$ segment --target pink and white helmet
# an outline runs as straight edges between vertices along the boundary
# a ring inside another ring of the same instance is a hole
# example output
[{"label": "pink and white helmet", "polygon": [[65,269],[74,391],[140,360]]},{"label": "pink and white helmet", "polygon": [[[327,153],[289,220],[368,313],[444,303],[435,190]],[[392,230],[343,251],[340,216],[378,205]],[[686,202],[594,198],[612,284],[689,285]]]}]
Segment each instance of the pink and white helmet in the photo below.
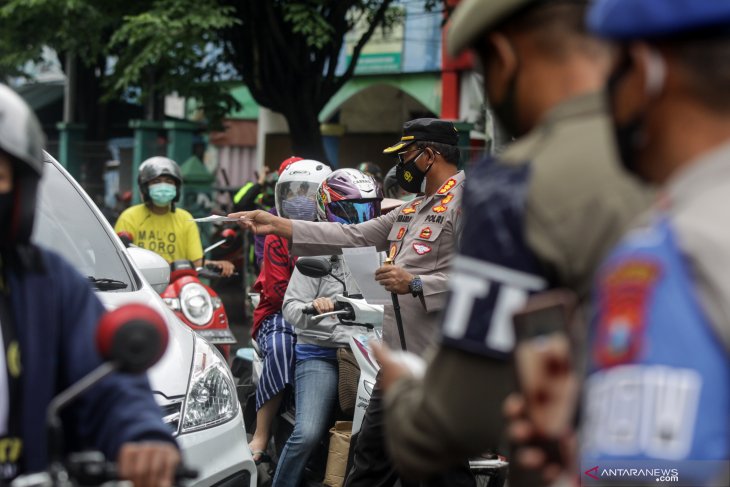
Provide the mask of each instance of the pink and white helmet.
[{"label": "pink and white helmet", "polygon": [[361,223],[380,215],[380,204],[383,198],[382,191],[373,178],[356,169],[338,169],[331,174],[320,184],[317,194],[317,210],[319,220],[347,224]]}]

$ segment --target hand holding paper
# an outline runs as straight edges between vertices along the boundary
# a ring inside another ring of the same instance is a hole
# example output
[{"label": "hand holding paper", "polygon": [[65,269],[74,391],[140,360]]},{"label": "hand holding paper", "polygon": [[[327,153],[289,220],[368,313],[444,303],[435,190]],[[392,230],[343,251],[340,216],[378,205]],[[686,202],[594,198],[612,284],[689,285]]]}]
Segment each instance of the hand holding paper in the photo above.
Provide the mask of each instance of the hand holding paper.
[{"label": "hand holding paper", "polygon": [[197,218],[192,220],[198,223],[208,223],[229,222],[240,222],[243,217],[233,217],[218,215],[211,215],[207,217]]}]

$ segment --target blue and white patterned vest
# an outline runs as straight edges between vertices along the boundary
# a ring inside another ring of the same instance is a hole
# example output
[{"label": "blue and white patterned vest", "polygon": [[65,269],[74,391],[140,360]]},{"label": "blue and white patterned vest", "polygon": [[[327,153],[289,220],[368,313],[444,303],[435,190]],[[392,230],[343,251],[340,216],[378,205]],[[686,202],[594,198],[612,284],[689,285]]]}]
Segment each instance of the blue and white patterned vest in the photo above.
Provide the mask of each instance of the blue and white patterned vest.
[{"label": "blue and white patterned vest", "polygon": [[[730,456],[730,360],[726,349],[710,324],[698,301],[690,270],[678,246],[669,220],[662,215],[648,229],[633,232],[622,241],[605,262],[599,274],[594,308],[597,312],[592,324],[588,376],[586,391],[582,455],[585,463],[598,464],[621,460],[660,462],[727,460]],[[692,474],[699,481],[706,481],[716,475],[716,471],[695,468]]]}]

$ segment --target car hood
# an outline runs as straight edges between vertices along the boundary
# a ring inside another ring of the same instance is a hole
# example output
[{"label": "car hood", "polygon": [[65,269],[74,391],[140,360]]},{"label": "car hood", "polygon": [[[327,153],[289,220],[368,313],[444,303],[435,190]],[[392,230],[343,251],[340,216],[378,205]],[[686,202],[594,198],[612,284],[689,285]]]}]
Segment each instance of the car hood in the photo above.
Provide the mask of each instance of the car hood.
[{"label": "car hood", "polygon": [[145,285],[142,289],[132,292],[98,292],[97,295],[108,311],[126,304],[135,303],[143,304],[152,307],[164,317],[169,333],[168,347],[161,360],[147,372],[154,392],[168,398],[186,395],[187,387],[193,354],[194,342],[193,332],[176,317],[153,290]]}]

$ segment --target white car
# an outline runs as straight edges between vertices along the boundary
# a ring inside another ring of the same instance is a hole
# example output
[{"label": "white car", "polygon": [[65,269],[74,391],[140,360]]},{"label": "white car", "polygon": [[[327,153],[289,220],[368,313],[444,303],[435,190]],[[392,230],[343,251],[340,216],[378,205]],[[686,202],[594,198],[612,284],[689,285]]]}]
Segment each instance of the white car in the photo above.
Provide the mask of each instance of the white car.
[{"label": "white car", "polygon": [[227,365],[217,350],[183,324],[163,302],[158,293],[169,281],[169,265],[154,252],[138,248],[126,249],[100,211],[85,192],[58,162],[46,155],[33,241],[62,255],[96,287],[98,296],[109,310],[130,303],[143,303],[157,310],[166,320],[170,336],[168,348],[162,359],[148,373],[155,397],[182,450],[186,465],[199,470],[199,477],[188,484],[194,486],[256,486],[256,467],[249,450],[241,409],[236,394],[235,382]]}]

